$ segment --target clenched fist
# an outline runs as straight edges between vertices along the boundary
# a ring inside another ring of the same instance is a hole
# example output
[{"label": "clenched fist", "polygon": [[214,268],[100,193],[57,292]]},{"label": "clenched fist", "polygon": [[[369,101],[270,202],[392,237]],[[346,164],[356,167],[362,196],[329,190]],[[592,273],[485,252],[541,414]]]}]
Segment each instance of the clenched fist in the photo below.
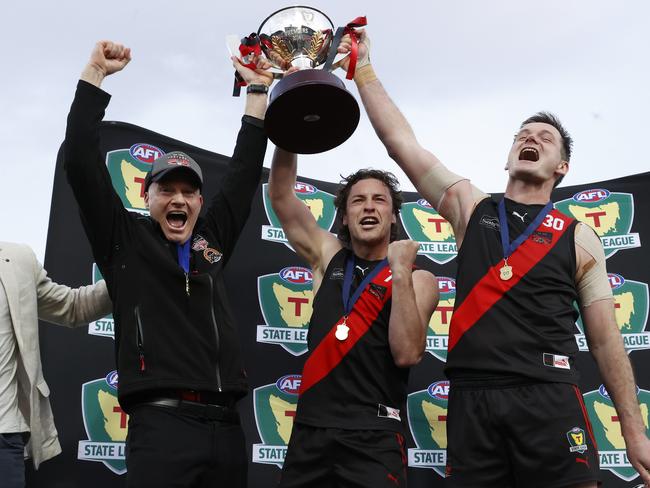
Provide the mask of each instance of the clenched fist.
[{"label": "clenched fist", "polygon": [[89,60],[82,74],[81,79],[100,87],[103,78],[114,73],[122,70],[131,60],[131,50],[121,44],[106,40],[97,42],[92,52]]}]

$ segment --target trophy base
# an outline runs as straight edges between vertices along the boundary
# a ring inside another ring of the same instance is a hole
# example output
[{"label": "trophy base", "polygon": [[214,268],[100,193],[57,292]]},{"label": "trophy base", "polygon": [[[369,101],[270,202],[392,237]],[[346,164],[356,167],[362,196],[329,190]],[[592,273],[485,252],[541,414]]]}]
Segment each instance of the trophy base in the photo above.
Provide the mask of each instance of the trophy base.
[{"label": "trophy base", "polygon": [[265,117],[265,129],[270,140],[277,146],[290,152],[301,154],[313,154],[327,151],[345,142],[352,134],[358,125],[360,114],[358,103],[346,89],[342,80],[329,72],[316,69],[305,69],[293,73],[283,78],[272,91]]}]

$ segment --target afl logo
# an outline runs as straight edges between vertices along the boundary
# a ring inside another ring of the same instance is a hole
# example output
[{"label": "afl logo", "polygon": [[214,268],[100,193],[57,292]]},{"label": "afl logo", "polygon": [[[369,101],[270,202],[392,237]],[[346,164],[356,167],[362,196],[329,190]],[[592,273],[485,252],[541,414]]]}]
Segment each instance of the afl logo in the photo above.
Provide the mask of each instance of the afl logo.
[{"label": "afl logo", "polygon": [[118,375],[117,371],[114,370],[107,374],[105,380],[109,387],[110,387],[115,390],[117,390],[118,386]]},{"label": "afl logo", "polygon": [[296,182],[294,186],[294,189],[295,193],[304,194],[313,194],[317,192],[317,190],[314,186],[307,183],[300,182]]},{"label": "afl logo", "polygon": [[139,161],[150,164],[154,162],[158,158],[165,154],[162,150],[152,145],[141,143],[135,144],[129,149],[131,156]]},{"label": "afl logo", "polygon": [[417,205],[418,205],[425,208],[431,209],[433,208],[431,204],[425,199],[420,199],[417,201]]},{"label": "afl logo", "polygon": [[437,280],[440,293],[452,293],[456,291],[456,283],[453,278],[445,277],[437,277]]},{"label": "afl logo", "polygon": [[297,395],[299,391],[301,383],[301,375],[295,374],[289,374],[291,375],[286,375],[278,379],[276,383],[276,387],[281,391],[285,393],[293,395]]},{"label": "afl logo", "polygon": [[613,290],[617,289],[624,285],[625,281],[625,279],[621,276],[617,274],[612,273],[608,273],[608,278],[610,285]]},{"label": "afl logo", "polygon": [[283,281],[294,284],[311,284],[313,277],[312,273],[309,269],[302,267],[292,266],[294,267],[287,267],[283,269],[279,272],[279,276]]},{"label": "afl logo", "polygon": [[443,380],[430,385],[427,390],[429,395],[434,398],[442,400],[447,400],[449,392],[449,381]]},{"label": "afl logo", "polygon": [[607,199],[610,195],[609,191],[605,189],[590,189],[578,193],[573,196],[573,200],[579,203],[591,203],[596,202]]}]

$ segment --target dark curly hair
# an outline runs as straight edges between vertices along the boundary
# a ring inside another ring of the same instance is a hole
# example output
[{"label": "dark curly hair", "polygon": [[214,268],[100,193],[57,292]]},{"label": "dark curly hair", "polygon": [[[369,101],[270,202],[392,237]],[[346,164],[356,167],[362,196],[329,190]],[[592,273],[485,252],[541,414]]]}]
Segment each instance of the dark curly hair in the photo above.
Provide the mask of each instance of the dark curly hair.
[{"label": "dark curly hair", "polygon": [[[361,180],[370,179],[376,179],[383,183],[389,190],[392,202],[392,210],[397,220],[403,201],[397,178],[390,172],[375,169],[365,168],[358,171],[346,177],[341,176],[340,186],[337,192],[334,203],[337,210],[338,234],[338,239],[348,246],[350,243],[350,233],[347,225],[343,225],[342,220],[345,215],[347,203],[352,186]],[[390,242],[398,239],[399,228],[398,224],[394,222],[391,226]]]}]

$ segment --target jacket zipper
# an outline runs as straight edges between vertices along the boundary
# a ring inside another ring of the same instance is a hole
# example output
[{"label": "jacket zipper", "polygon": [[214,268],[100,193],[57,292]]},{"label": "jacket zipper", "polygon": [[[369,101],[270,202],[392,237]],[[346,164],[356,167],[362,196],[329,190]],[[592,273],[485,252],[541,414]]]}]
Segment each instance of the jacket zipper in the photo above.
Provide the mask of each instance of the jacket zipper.
[{"label": "jacket zipper", "polygon": [[214,310],[214,285],[212,276],[208,274],[208,277],[210,285],[210,308],[212,321],[215,333],[216,347],[216,369],[217,387],[219,392],[222,392],[222,386],[220,370],[219,364],[220,358],[220,337],[218,327]]},{"label": "jacket zipper", "polygon": [[141,372],[144,372],[146,369],[144,353],[143,338],[143,331],[141,319],[140,314],[139,306],[136,306],[135,310],[136,326],[136,336],[137,345],[139,356],[139,368]]}]

